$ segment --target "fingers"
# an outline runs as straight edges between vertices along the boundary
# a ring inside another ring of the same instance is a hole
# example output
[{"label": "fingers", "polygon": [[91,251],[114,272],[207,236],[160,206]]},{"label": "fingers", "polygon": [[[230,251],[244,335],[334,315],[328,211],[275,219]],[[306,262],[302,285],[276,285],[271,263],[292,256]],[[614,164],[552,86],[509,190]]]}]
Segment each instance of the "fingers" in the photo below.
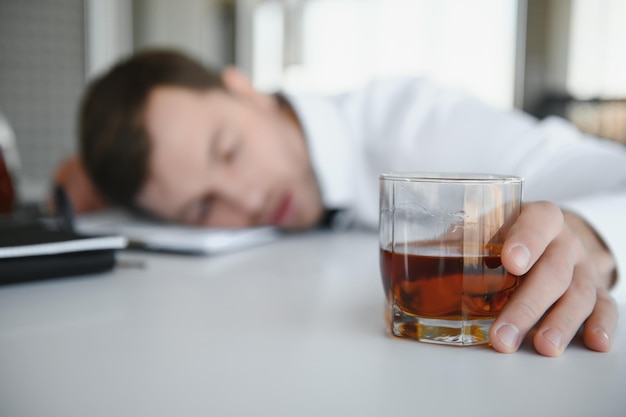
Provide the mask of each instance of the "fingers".
[{"label": "fingers", "polygon": [[549,357],[560,356],[584,322],[583,341],[589,349],[604,352],[610,350],[612,337],[617,323],[618,311],[615,303],[608,293],[607,284],[610,280],[602,279],[603,273],[598,270],[597,256],[589,249],[588,242],[577,228],[571,226],[558,207],[550,203],[532,203],[524,206],[519,218],[508,233],[502,252],[502,263],[510,273],[524,277],[520,286],[495,321],[490,332],[491,345],[495,350],[507,353],[515,352],[529,331],[539,323],[533,339],[534,346],[538,353]]},{"label": "fingers", "polygon": [[[570,289],[574,274],[574,268],[580,257],[580,247],[567,241],[572,238],[568,233],[562,232],[557,238],[550,243],[532,269],[523,279],[522,283],[505,306],[491,328],[490,337],[492,347],[499,352],[511,353],[516,351],[527,333],[541,318],[550,307]],[[572,336],[571,328],[577,320],[574,333],[589,312],[581,312],[581,317],[575,317],[571,319],[572,324],[568,327],[562,324],[556,327],[560,333],[551,332],[541,336],[547,339],[553,335],[557,346],[567,343]],[[576,291],[559,301],[567,312],[571,308],[578,298],[583,296]],[[562,313],[563,321],[570,318]],[[553,353],[545,347],[544,352]],[[574,304],[574,310],[578,312],[578,308]],[[567,297],[572,297],[571,302]],[[560,341],[555,339],[560,336]]]},{"label": "fingers", "polygon": [[565,223],[562,212],[555,206],[549,203],[533,203],[525,206],[518,220],[508,234],[502,253],[502,263],[509,272],[518,275],[525,275],[520,287],[509,301],[491,328],[490,337],[492,346],[496,351],[508,353],[515,352],[528,332],[540,322],[532,342],[539,354],[552,357],[561,355],[584,322],[583,341],[589,349],[605,352],[611,349],[611,342],[617,321],[618,312],[614,301],[610,296],[588,251],[579,236]]},{"label": "fingers", "polygon": [[618,310],[615,301],[606,290],[602,289],[597,291],[597,299],[595,307],[591,315],[587,320],[583,332],[583,343],[590,349],[601,352],[606,352],[610,350],[612,341],[618,318]]},{"label": "fingers", "polygon": [[571,285],[542,321],[534,337],[534,345],[537,352],[545,356],[555,357],[560,356],[565,348],[576,334],[581,325],[593,311],[597,298],[597,290],[594,284],[593,275],[595,273],[589,264],[580,264],[575,269]]},{"label": "fingers", "polygon": [[502,261],[504,266],[510,273],[520,276],[528,272],[530,268],[539,258],[548,246],[559,234],[563,230],[564,222],[563,212],[555,205],[547,202],[538,202],[523,206],[520,216],[508,233],[502,251]]}]

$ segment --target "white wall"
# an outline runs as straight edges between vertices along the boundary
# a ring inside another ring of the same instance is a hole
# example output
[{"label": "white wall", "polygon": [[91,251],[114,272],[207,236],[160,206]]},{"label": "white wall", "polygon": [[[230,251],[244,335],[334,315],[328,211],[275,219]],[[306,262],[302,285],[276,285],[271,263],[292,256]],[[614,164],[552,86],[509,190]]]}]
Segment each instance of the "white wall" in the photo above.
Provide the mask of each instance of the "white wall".
[{"label": "white wall", "polygon": [[20,183],[19,187],[28,199],[37,198],[44,194],[50,181],[50,174],[60,161],[75,150],[76,112],[84,84],[84,15],[83,0],[57,0],[53,2],[30,0],[1,0],[0,5],[0,109],[5,115],[14,130],[21,159]]},{"label": "white wall", "polygon": [[228,6],[225,2],[218,0],[187,0],[181,1],[159,0],[134,0],[134,36],[135,48],[160,47],[168,47],[177,48],[191,54],[205,63],[215,67],[224,67],[232,57],[232,40],[230,36],[231,25]]}]

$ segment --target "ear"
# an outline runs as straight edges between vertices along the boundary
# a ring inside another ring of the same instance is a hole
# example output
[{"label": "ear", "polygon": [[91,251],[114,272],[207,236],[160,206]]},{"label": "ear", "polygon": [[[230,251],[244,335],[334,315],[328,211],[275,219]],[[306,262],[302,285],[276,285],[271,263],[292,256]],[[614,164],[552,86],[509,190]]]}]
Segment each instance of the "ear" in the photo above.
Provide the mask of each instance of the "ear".
[{"label": "ear", "polygon": [[221,75],[222,81],[227,91],[232,94],[253,102],[258,105],[268,108],[276,107],[276,101],[270,96],[257,91],[252,84],[249,78],[235,67],[230,66],[224,69]]}]

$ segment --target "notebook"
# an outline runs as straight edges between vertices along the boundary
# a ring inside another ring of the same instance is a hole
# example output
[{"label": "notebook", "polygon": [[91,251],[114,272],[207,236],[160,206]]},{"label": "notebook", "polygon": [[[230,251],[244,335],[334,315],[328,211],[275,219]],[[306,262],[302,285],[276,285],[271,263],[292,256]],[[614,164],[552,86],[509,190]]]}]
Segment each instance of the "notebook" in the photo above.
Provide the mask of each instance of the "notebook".
[{"label": "notebook", "polygon": [[213,228],[183,225],[160,222],[137,216],[120,209],[109,209],[100,212],[83,214],[76,217],[74,225],[77,230],[83,233],[92,234],[114,233],[127,237],[129,244],[129,248],[133,248],[189,254],[212,255],[241,250],[272,242],[278,239],[281,235],[278,229],[270,226],[236,229],[230,228]]}]

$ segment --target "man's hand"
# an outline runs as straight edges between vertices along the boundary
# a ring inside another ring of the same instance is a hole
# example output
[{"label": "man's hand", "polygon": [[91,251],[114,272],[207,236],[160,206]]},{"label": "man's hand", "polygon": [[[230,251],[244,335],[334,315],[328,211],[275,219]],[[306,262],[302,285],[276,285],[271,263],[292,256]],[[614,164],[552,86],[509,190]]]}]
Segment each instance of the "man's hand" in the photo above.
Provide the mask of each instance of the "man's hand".
[{"label": "man's hand", "polygon": [[511,274],[526,276],[491,328],[490,337],[492,347],[499,352],[510,353],[516,351],[529,331],[538,323],[534,341],[535,348],[541,355],[559,357],[584,323],[583,342],[590,349],[603,352],[609,351],[618,316],[617,306],[608,292],[615,278],[615,261],[595,232],[581,218],[569,213],[564,213],[552,203],[538,202],[524,205],[520,216],[508,234],[502,252],[502,263]]},{"label": "man's hand", "polygon": [[61,164],[57,169],[53,178],[54,184],[62,186],[67,194],[75,213],[94,211],[102,209],[106,206],[105,201],[95,187],[89,178],[85,170],[81,161],[78,157],[72,157]]}]

